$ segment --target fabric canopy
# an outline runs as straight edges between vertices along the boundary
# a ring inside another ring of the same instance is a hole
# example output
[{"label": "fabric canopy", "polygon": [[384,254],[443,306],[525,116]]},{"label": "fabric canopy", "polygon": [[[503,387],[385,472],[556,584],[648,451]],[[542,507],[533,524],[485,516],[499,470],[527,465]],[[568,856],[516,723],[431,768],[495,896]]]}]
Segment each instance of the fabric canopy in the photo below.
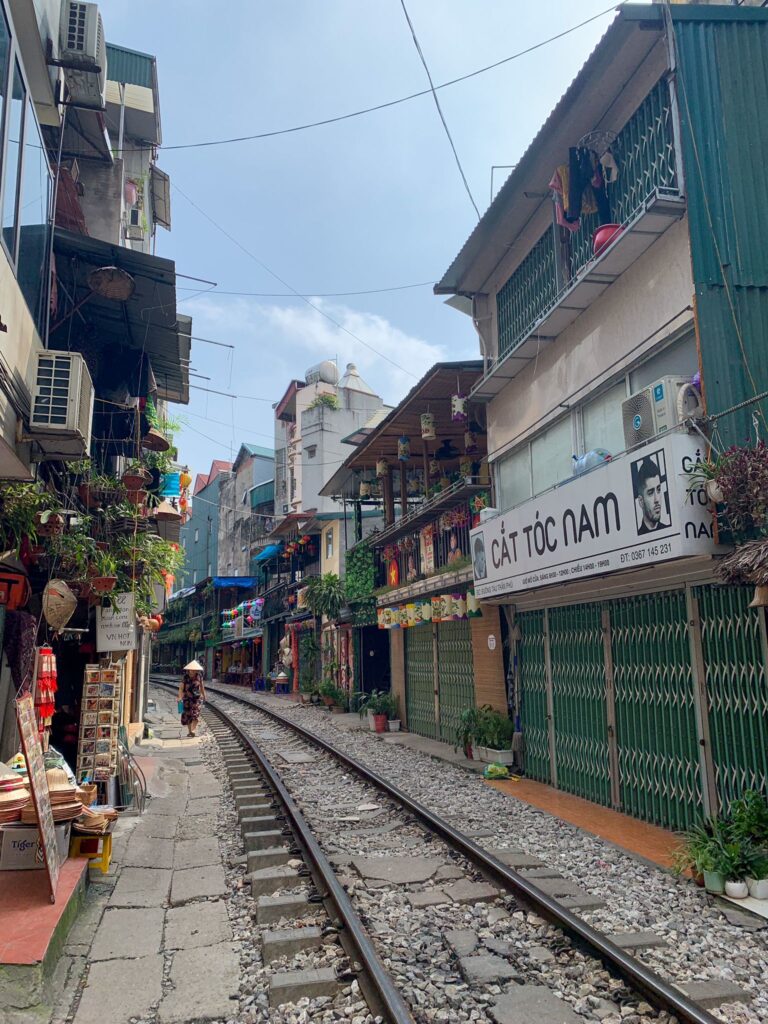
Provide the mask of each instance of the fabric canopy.
[{"label": "fabric canopy", "polygon": [[278,544],[271,544],[273,545],[268,545],[258,554],[252,558],[252,562],[256,563],[265,561],[281,552],[282,545]]},{"label": "fabric canopy", "polygon": [[254,587],[259,581],[253,577],[213,577],[213,584],[214,588],[221,589],[232,587],[247,589]]}]

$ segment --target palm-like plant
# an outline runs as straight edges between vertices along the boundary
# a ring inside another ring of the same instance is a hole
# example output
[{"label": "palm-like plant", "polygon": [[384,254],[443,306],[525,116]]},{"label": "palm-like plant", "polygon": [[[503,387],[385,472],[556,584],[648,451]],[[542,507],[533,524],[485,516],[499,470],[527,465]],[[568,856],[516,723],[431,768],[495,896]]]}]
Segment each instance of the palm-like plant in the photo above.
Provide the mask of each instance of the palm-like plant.
[{"label": "palm-like plant", "polygon": [[333,573],[327,573],[320,576],[313,577],[307,582],[305,600],[306,606],[314,615],[327,617],[331,621],[338,619],[342,608],[345,603],[345,594],[344,585],[339,576]]}]

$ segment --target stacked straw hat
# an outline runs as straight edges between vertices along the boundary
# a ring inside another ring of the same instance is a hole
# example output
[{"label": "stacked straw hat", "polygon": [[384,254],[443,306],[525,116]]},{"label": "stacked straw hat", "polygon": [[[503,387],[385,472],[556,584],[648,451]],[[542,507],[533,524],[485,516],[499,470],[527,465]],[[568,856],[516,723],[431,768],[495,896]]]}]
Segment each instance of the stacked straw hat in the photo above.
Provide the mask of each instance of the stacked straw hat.
[{"label": "stacked straw hat", "polygon": [[15,772],[9,769],[4,765],[0,765],[0,825],[20,820],[22,810],[29,801],[29,792],[23,779]]},{"label": "stacked straw hat", "polygon": [[[53,768],[46,771],[46,776],[53,819],[56,823],[74,819],[82,812],[83,806],[77,796],[76,786],[71,783],[66,771],[60,768]],[[21,821],[27,824],[34,824],[37,819],[34,807],[30,804],[22,810]]]}]

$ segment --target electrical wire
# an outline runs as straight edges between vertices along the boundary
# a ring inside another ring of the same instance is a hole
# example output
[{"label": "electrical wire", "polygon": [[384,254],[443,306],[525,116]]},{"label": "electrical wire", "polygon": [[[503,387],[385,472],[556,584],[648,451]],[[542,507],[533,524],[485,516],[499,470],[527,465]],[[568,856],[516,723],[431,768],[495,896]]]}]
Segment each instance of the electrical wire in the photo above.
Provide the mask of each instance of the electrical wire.
[{"label": "electrical wire", "polygon": [[455,144],[439,101],[433,80],[424,54],[416,34],[415,29],[405,4],[405,0],[400,0],[401,7],[407,22],[416,49],[425,71],[429,83],[432,96],[449,143],[465,189],[479,221],[481,214],[473,196],[459,157]]},{"label": "electrical wire", "polygon": [[259,266],[278,281],[294,295],[348,336],[415,380],[419,379],[417,375],[383,353],[351,331],[330,314],[306,297],[302,295],[285,280],[272,270],[252,252],[205,211],[174,181],[173,187],[207,220],[236,246]]},{"label": "electrical wire", "polygon": [[[324,298],[349,297],[388,293],[433,286],[433,280],[409,284],[382,288],[353,291],[326,293],[309,291],[301,294],[292,292],[270,293],[243,291],[232,291],[216,289],[215,295],[270,298]],[[177,291],[193,291],[197,294],[202,294],[195,288],[177,288]],[[180,300],[186,302],[196,296],[192,295]],[[203,294],[207,294],[213,289],[207,289]]]},{"label": "electrical wire", "polygon": [[[425,89],[382,103],[343,114],[282,129],[274,130],[236,137],[156,147],[164,151],[184,150],[225,145],[291,134],[348,120],[393,107],[430,94],[433,90],[438,91],[477,77],[538,50],[619,9],[623,4],[615,3],[600,12],[558,33],[500,60],[434,86],[433,89]],[[135,151],[146,151],[149,147],[136,147]]]}]

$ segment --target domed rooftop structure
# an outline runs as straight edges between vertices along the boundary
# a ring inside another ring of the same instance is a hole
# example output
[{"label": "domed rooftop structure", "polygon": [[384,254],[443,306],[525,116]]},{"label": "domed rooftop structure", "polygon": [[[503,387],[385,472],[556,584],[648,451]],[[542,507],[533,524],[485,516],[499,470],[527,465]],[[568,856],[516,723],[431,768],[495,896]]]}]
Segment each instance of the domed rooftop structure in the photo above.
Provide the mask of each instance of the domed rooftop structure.
[{"label": "domed rooftop structure", "polygon": [[363,380],[358,371],[356,364],[348,362],[344,375],[338,383],[338,387],[375,396],[376,392]]}]

